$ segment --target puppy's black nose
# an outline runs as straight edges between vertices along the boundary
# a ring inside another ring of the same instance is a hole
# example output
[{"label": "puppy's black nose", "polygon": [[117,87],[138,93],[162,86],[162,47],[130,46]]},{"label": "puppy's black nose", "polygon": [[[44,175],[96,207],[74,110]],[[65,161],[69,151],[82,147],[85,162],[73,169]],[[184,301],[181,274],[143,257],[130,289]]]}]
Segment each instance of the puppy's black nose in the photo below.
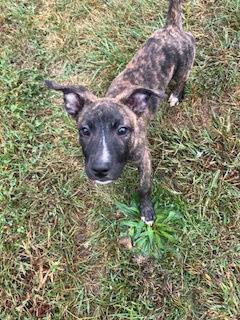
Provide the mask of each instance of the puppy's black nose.
[{"label": "puppy's black nose", "polygon": [[95,176],[101,178],[106,177],[110,169],[110,164],[106,162],[99,162],[95,163],[92,167],[93,172]]}]

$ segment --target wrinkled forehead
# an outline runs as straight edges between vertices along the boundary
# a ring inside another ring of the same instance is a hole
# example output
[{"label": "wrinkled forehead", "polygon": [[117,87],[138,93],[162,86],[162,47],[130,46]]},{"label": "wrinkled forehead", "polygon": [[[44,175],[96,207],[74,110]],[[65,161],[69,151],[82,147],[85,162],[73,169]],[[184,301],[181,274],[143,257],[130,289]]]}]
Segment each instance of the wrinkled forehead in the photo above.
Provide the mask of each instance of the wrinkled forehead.
[{"label": "wrinkled forehead", "polygon": [[128,126],[132,125],[133,120],[130,112],[120,105],[115,104],[99,103],[88,107],[82,114],[79,119],[78,123],[81,124],[90,124],[99,125],[97,124],[106,125],[128,125]]}]

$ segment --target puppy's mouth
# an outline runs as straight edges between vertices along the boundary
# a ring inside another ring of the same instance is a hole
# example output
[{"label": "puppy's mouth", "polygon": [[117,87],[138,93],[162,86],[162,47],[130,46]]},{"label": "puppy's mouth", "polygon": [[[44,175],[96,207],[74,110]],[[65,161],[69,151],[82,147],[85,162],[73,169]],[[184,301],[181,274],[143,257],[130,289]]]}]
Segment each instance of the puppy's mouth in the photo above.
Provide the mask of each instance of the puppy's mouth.
[{"label": "puppy's mouth", "polygon": [[94,182],[101,185],[105,185],[109,184],[113,182],[113,180],[99,181],[101,180],[94,180]]}]

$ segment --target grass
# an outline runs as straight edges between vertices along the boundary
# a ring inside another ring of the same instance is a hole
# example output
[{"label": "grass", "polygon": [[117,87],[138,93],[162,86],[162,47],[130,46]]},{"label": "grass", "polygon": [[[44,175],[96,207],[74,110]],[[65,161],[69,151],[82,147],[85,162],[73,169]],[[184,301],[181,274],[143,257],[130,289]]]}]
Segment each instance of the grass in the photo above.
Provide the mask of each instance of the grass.
[{"label": "grass", "polygon": [[[171,210],[181,213],[181,219],[174,222],[171,232],[178,242],[164,240],[163,251],[160,256],[141,259],[142,247],[138,248],[136,239],[145,239],[146,233],[136,237],[136,230],[126,227],[126,222],[141,224],[134,216],[129,215],[133,191],[137,186],[137,173],[134,168],[127,167],[123,176],[113,187],[94,187],[86,178],[74,124],[60,108],[61,99],[44,88],[41,81],[46,78],[75,83],[83,83],[100,95],[153,30],[164,24],[167,1],[151,0],[131,1],[70,0],[18,1],[7,0],[0,4],[1,55],[0,66],[1,143],[0,166],[0,318],[5,320],[20,319],[87,319],[186,320],[190,319],[235,320],[240,316],[240,247],[239,243],[240,213],[240,131],[239,46],[240,0],[222,0],[205,2],[201,0],[187,1],[184,5],[184,24],[197,38],[197,52],[196,61],[188,83],[186,98],[180,106],[171,111],[164,103],[149,129],[149,135],[154,171],[154,200],[161,213],[167,216]],[[135,244],[132,250],[125,250],[120,243],[122,235],[131,235]],[[154,231],[166,231],[170,223],[160,226]],[[124,213],[120,213],[116,205],[117,201],[126,209]],[[147,250],[147,257],[154,252],[150,246]],[[140,233],[144,233],[147,227],[140,225]]]},{"label": "grass", "polygon": [[177,198],[175,201],[164,192],[164,190],[159,190],[153,200],[155,203],[156,218],[153,226],[149,226],[139,219],[140,214],[138,197],[134,195],[129,207],[123,203],[117,203],[117,206],[120,212],[126,216],[121,219],[120,225],[122,229],[120,236],[124,237],[119,241],[127,248],[133,250],[137,257],[144,260],[151,257],[159,259],[167,252],[167,249],[173,250],[173,244],[178,242],[176,235],[176,225],[183,227],[184,223],[183,218],[181,213],[182,209],[182,205],[177,203]]}]

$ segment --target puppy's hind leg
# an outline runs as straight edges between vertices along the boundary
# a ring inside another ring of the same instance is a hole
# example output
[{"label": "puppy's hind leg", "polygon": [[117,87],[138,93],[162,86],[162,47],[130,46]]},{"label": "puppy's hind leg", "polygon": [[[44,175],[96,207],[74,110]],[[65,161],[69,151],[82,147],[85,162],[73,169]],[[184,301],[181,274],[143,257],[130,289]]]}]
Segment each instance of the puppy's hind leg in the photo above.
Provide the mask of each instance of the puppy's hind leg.
[{"label": "puppy's hind leg", "polygon": [[182,100],[184,96],[184,92],[187,79],[190,72],[191,71],[183,72],[177,72],[176,76],[174,77],[176,81],[176,85],[169,98],[170,107],[174,107],[178,105]]},{"label": "puppy's hind leg", "polygon": [[170,107],[173,107],[179,104],[182,100],[184,96],[184,91],[186,83],[187,80],[193,65],[194,60],[195,56],[195,51],[194,44],[193,46],[186,54],[186,58],[182,60],[173,77],[176,83],[171,95],[169,99]]}]

